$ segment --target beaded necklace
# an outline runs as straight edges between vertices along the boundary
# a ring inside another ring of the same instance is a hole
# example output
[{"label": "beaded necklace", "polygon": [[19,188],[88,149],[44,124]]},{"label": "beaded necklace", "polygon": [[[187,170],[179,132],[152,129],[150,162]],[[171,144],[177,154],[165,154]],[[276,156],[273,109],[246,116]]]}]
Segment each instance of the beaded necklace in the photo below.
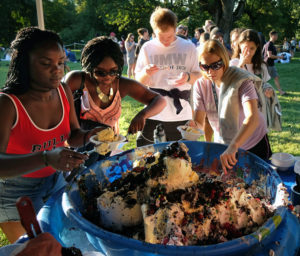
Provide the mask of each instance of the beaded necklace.
[{"label": "beaded necklace", "polygon": [[110,90],[109,95],[104,94],[101,90],[99,86],[97,86],[96,90],[98,94],[98,96],[101,102],[102,101],[103,103],[107,103],[113,99],[113,96],[114,92],[112,87],[110,87]]}]

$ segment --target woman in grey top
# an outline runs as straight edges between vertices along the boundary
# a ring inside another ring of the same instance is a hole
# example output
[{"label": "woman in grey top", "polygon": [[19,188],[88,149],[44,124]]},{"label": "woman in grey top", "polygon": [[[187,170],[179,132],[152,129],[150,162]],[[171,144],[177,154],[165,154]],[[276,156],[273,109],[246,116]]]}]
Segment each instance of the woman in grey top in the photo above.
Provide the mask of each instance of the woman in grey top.
[{"label": "woman in grey top", "polygon": [[133,33],[129,33],[125,42],[125,46],[127,53],[127,62],[128,66],[127,73],[128,77],[129,79],[132,75],[134,79],[135,60],[135,49],[136,45],[135,44],[134,37]]}]

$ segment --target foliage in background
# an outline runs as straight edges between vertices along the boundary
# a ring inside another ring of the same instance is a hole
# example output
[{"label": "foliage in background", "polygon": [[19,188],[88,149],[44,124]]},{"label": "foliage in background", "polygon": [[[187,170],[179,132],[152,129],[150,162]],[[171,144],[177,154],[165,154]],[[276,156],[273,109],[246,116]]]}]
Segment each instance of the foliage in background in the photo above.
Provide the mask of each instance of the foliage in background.
[{"label": "foliage in background", "polygon": [[[160,6],[170,8],[177,14],[179,23],[183,23],[189,27],[189,32],[190,36],[194,36],[194,29],[203,25],[206,19],[211,19],[215,21],[219,27],[223,29],[227,40],[229,32],[233,27],[243,27],[252,28],[262,32],[266,36],[272,28],[280,32],[280,39],[284,37],[292,38],[296,33],[300,34],[299,18],[300,16],[300,0],[272,0],[268,1],[254,0],[121,0],[43,0],[44,15],[46,28],[51,29],[59,33],[66,44],[83,41],[85,42],[98,35],[109,35],[110,31],[114,31],[119,39],[131,32],[137,34],[137,29],[141,27],[146,27],[151,31],[149,20],[151,14],[156,6]],[[1,14],[0,19],[0,46],[8,47],[11,41],[19,29],[26,26],[37,26],[37,18],[35,4],[35,0],[1,0],[0,3]]]}]

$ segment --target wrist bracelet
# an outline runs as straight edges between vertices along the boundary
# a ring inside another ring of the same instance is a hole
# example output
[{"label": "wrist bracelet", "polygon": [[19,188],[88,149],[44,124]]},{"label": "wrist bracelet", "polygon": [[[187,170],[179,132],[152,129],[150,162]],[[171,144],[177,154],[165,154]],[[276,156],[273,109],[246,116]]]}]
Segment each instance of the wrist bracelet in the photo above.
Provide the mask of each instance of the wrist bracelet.
[{"label": "wrist bracelet", "polygon": [[190,73],[188,72],[185,73],[188,75],[187,83],[188,82],[190,81]]},{"label": "wrist bracelet", "polygon": [[45,166],[49,166],[49,165],[47,157],[47,151],[46,150],[42,152],[42,156]]}]

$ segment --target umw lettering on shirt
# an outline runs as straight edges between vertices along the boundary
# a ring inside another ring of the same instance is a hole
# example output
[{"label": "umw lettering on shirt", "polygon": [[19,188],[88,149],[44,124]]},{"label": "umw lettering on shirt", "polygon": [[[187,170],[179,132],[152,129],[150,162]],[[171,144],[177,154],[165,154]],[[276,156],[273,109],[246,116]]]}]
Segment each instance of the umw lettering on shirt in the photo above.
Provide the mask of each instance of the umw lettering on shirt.
[{"label": "umw lettering on shirt", "polygon": [[58,138],[53,138],[47,141],[46,141],[41,144],[34,144],[33,143],[31,152],[36,152],[43,151],[49,149],[55,149],[57,144],[64,142],[66,139],[67,138],[63,135],[62,135]]},{"label": "umw lettering on shirt", "polygon": [[185,53],[170,53],[168,54],[162,54],[150,55],[149,57],[152,64],[159,65],[180,66],[184,66],[186,62],[187,54]]}]

